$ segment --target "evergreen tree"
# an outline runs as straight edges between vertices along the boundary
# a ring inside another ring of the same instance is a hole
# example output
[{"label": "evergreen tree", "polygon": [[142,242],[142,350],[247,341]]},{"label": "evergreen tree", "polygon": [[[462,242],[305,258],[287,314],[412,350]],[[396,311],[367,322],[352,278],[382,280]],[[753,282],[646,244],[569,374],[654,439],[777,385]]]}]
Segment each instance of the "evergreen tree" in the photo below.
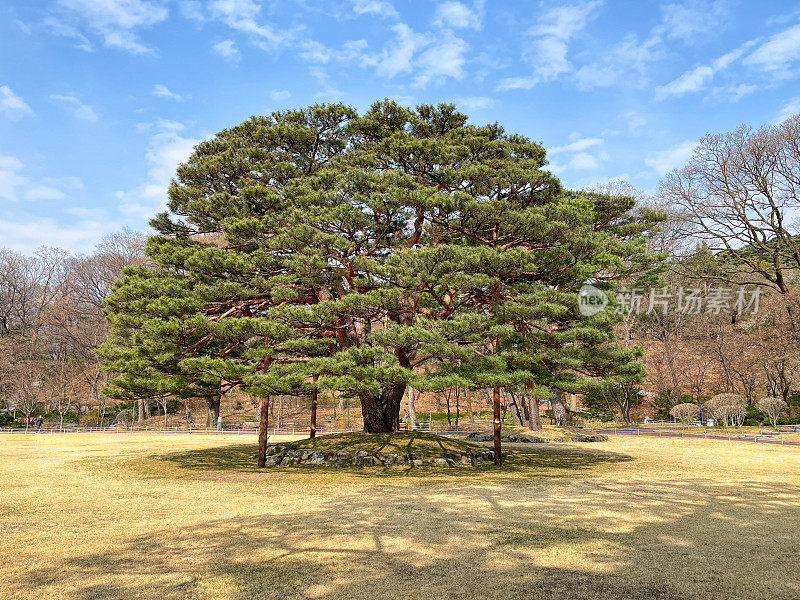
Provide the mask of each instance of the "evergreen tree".
[{"label": "evergreen tree", "polygon": [[[514,388],[542,397],[553,388],[578,391],[613,372],[639,378],[638,350],[620,348],[612,342],[613,310],[584,318],[577,310],[577,291],[589,279],[611,291],[615,280],[649,270],[657,260],[646,254],[642,233],[654,225],[657,215],[633,212],[634,199],[565,191],[546,167],[544,148],[522,136],[508,134],[498,125],[472,126],[452,105],[420,106],[415,111],[384,100],[361,116],[343,105],[316,106],[251,119],[200,144],[170,187],[169,209],[151,222],[158,232],[146,247],[163,278],[184,281],[191,290],[178,318],[191,351],[164,385],[173,391],[202,382],[208,373],[261,395],[327,388],[359,396],[366,432],[386,432],[398,429],[400,403],[409,381],[419,390],[457,386],[494,388],[498,410],[500,388]],[[122,357],[110,366],[123,373],[136,372]],[[124,298],[109,310],[125,312]]]}]

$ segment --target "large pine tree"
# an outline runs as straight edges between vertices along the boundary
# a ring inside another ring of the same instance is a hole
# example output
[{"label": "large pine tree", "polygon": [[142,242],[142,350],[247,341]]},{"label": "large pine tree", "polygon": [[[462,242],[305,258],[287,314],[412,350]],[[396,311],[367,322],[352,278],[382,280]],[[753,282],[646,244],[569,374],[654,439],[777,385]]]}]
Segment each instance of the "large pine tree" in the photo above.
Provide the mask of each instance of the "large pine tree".
[{"label": "large pine tree", "polygon": [[[505,133],[499,125],[472,126],[452,105],[422,106],[412,110],[384,100],[361,116],[343,105],[322,105],[251,119],[198,145],[188,162],[180,166],[169,193],[168,211],[152,220],[156,232],[146,247],[159,278],[182,280],[196,302],[181,319],[185,344],[180,364],[158,363],[151,376],[162,366],[169,389],[204,384],[213,376],[265,396],[319,387],[359,396],[366,432],[386,432],[398,429],[400,403],[409,381],[421,390],[453,385],[521,389],[541,396],[553,388],[576,391],[606,376],[642,376],[634,351],[613,344],[611,311],[586,318],[578,314],[577,291],[586,280],[611,288],[616,280],[650,269],[641,234],[656,223],[653,215],[635,212],[632,198],[564,191],[556,178],[547,171],[544,148],[524,137]],[[108,365],[123,374],[136,371],[122,356]],[[108,306],[112,316],[128,310],[121,297]],[[129,271],[118,286],[122,290],[143,273]]]}]

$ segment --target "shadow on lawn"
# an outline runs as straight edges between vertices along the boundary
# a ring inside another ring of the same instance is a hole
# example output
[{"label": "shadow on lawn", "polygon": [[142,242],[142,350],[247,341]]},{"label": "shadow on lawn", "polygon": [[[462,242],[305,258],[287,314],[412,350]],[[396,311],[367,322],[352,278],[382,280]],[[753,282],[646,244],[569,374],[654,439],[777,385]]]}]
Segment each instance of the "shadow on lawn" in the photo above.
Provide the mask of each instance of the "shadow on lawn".
[{"label": "shadow on lawn", "polygon": [[254,455],[257,451],[257,445],[246,444],[225,447],[176,452],[152,456],[149,458],[171,463],[182,469],[198,471],[248,472],[265,473],[346,473],[368,477],[427,477],[436,476],[456,478],[492,475],[497,476],[527,474],[541,477],[556,476],[563,477],[564,471],[582,471],[599,465],[631,461],[631,457],[624,454],[591,448],[557,444],[543,444],[528,448],[505,449],[505,460],[502,468],[495,467],[491,461],[484,461],[471,465],[457,465],[449,468],[435,467],[410,467],[406,465],[395,467],[342,467],[310,465],[258,469]]},{"label": "shadow on lawn", "polygon": [[[195,527],[168,527],[135,537],[106,551],[67,560],[51,571],[31,573],[25,589],[43,597],[63,577],[79,581],[102,579],[106,583],[81,585],[60,596],[66,600],[102,598],[227,598],[231,600],[279,599],[435,599],[627,600],[744,599],[796,600],[798,567],[789,552],[800,521],[800,507],[791,497],[800,494],[799,486],[759,484],[661,483],[646,481],[616,481],[599,486],[587,480],[577,483],[567,497],[533,485],[500,485],[372,486],[311,502],[298,491],[295,498],[266,498],[261,513],[211,519]],[[622,523],[608,514],[611,507],[623,515],[641,515],[640,519]],[[747,567],[758,557],[759,564],[754,574]]]}]

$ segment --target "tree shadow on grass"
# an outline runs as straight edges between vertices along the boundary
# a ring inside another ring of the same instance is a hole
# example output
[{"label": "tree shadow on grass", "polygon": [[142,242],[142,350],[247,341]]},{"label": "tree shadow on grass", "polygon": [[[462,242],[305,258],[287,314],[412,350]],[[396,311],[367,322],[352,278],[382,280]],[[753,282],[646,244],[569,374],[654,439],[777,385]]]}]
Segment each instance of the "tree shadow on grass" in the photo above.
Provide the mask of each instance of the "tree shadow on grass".
[{"label": "tree shadow on grass", "polygon": [[254,473],[297,473],[320,474],[348,473],[358,476],[382,479],[394,477],[428,477],[463,478],[492,476],[497,477],[510,476],[563,477],[565,472],[579,472],[603,465],[629,461],[633,458],[625,454],[592,448],[558,444],[538,444],[530,448],[506,450],[504,464],[499,468],[490,461],[481,461],[472,465],[458,464],[452,467],[412,467],[407,465],[388,467],[358,467],[303,464],[289,467],[270,467],[259,469],[254,456],[257,452],[257,446],[250,444],[230,446],[177,452],[150,456],[155,460],[168,462],[182,469],[201,472]]},{"label": "tree shadow on grass", "polygon": [[798,567],[791,555],[793,537],[800,528],[799,487],[758,483],[733,485],[699,482],[609,481],[599,486],[586,479],[568,490],[503,484],[487,488],[473,484],[425,486],[373,486],[309,501],[306,490],[283,497],[266,492],[261,512],[210,519],[190,526],[168,526],[130,538],[103,551],[74,556],[48,571],[31,572],[23,585],[31,597],[45,597],[64,577],[75,583],[59,596],[65,600],[88,600],[96,598],[226,598],[230,600],[293,599],[451,599],[610,600],[726,600],[730,598],[796,600]]}]

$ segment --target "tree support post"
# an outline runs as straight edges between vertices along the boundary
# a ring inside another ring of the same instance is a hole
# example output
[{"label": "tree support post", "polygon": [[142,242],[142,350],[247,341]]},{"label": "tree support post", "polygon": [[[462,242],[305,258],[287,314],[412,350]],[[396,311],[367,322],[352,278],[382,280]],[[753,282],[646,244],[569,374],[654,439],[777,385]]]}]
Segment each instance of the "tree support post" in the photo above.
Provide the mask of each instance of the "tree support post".
[{"label": "tree support post", "polygon": [[501,431],[501,415],[500,392],[500,387],[493,387],[493,424],[494,456],[494,463],[498,466],[502,465]]},{"label": "tree support post", "polygon": [[262,399],[261,408],[259,428],[259,440],[258,463],[258,467],[261,468],[265,467],[266,463],[266,456],[268,437],[268,427],[269,409],[270,397],[267,396]]},{"label": "tree support post", "polygon": [[318,392],[316,385],[316,382],[318,378],[318,374],[314,374],[313,377],[314,386],[312,390],[311,413],[310,438],[316,438],[317,420]]}]

